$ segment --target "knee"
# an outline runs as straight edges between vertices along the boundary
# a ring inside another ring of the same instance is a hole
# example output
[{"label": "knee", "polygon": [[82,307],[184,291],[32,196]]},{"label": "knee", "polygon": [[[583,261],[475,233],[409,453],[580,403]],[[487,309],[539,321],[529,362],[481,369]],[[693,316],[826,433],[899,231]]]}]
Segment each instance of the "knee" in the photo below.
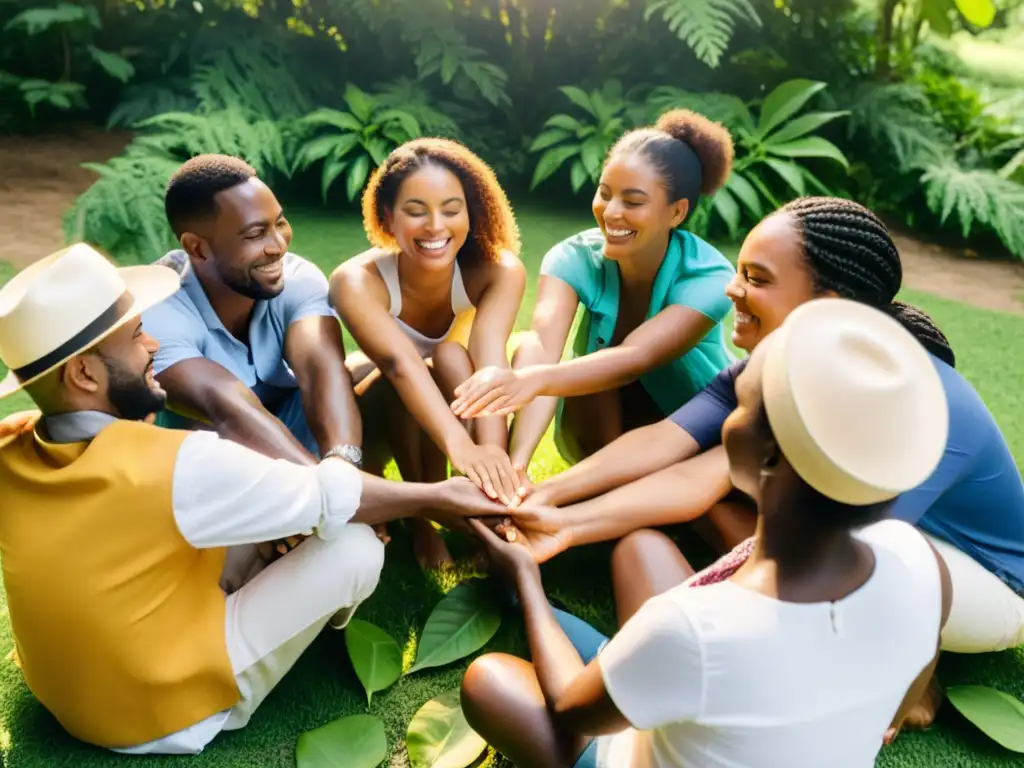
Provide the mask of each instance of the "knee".
[{"label": "knee", "polygon": [[480,727],[480,720],[488,708],[488,701],[498,692],[502,690],[502,682],[507,666],[501,654],[492,653],[481,656],[471,663],[464,675],[460,695],[463,711],[468,723],[475,729]]},{"label": "knee", "polygon": [[438,371],[448,375],[457,374],[463,374],[467,377],[472,374],[472,364],[467,351],[462,345],[456,342],[446,341],[437,345],[432,354],[433,365]]},{"label": "knee", "polygon": [[343,602],[360,603],[368,599],[377,588],[385,559],[385,547],[371,527],[361,523],[349,523],[339,536],[331,542],[331,558],[336,567],[343,572],[343,577],[337,580],[340,585],[345,585],[345,594]]},{"label": "knee", "polygon": [[644,552],[649,552],[654,547],[663,547],[667,544],[675,549],[674,543],[664,534],[652,529],[639,529],[628,534],[617,543],[612,553],[612,567],[617,570],[634,567],[637,562],[642,562],[645,558]]}]

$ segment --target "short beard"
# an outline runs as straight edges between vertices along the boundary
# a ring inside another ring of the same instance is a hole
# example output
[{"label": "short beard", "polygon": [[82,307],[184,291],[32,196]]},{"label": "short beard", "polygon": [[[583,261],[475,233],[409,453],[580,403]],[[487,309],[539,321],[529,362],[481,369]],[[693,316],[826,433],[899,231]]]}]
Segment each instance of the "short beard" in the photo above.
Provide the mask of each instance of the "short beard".
[{"label": "short beard", "polygon": [[247,273],[243,276],[234,274],[224,275],[222,277],[224,284],[235,292],[247,298],[258,301],[263,300],[269,300],[278,296],[283,291],[283,287],[277,290],[271,291],[265,289],[256,282]]},{"label": "short beard", "polygon": [[119,361],[102,356],[100,356],[108,375],[108,399],[120,418],[131,421],[140,421],[151,415],[163,410],[166,404],[166,394],[154,392],[146,381],[145,372],[140,376],[127,371]]}]

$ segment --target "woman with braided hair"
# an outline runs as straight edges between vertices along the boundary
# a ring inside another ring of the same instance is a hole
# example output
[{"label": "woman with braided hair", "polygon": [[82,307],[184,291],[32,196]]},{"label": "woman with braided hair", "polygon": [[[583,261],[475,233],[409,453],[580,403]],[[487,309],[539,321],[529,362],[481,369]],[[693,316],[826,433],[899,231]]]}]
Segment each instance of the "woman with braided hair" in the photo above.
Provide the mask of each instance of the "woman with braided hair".
[{"label": "woman with braided hair", "polygon": [[[1024,644],[1024,483],[996,422],[973,387],[956,371],[952,345],[924,312],[895,300],[903,279],[899,254],[883,222],[855,201],[814,196],[796,200],[763,220],[746,238],[738,258],[736,276],[726,290],[735,307],[734,344],[750,353],[797,307],[819,296],[838,296],[876,307],[897,320],[926,349],[943,383],[949,406],[950,433],[944,456],[931,477],[896,500],[890,514],[922,530],[950,566],[956,598],[942,637],[942,649],[957,652],[993,652]],[[749,499],[733,489],[721,440],[722,424],[736,406],[736,381],[749,357],[727,368],[704,390],[664,421],[630,432],[575,467],[537,486],[512,514],[542,561],[571,546],[620,538],[638,529],[696,520],[702,534],[721,551],[745,541],[748,550],[755,520]],[[664,575],[674,571],[663,555],[675,546],[636,556],[646,566],[634,570],[619,588],[654,595],[673,585]],[[935,686],[907,724],[927,724],[942,698]],[[650,537],[627,537],[619,547],[648,544]],[[730,557],[741,562],[745,552],[733,550]]]}]

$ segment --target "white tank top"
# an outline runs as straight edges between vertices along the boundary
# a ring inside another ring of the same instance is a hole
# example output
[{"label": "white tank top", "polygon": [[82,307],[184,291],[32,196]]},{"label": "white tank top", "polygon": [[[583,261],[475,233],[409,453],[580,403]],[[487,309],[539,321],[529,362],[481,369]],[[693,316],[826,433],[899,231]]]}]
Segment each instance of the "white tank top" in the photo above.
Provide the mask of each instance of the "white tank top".
[{"label": "white tank top", "polygon": [[474,307],[470,300],[466,291],[458,261],[455,262],[451,296],[452,311],[455,317],[445,334],[439,338],[431,338],[411,327],[399,318],[402,308],[402,299],[397,260],[397,255],[388,253],[376,261],[378,271],[388,290],[390,301],[389,312],[403,331],[413,342],[422,358],[431,357],[436,346],[450,338],[463,316],[474,311]]}]

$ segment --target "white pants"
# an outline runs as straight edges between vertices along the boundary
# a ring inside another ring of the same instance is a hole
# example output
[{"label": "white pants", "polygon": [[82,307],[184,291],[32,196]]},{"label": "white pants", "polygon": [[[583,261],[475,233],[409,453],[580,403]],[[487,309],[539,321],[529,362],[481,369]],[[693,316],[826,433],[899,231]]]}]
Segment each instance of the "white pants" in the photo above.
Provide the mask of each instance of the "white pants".
[{"label": "white pants", "polygon": [[384,561],[384,546],[369,526],[349,523],[338,537],[328,542],[312,536],[269,566],[254,544],[230,548],[220,583],[226,593],[226,632],[227,648],[241,697],[233,708],[216,714],[188,728],[134,748],[113,750],[129,754],[198,754],[223,730],[241,729],[327,623],[343,629],[356,610],[375,590]]},{"label": "white pants", "polygon": [[949,616],[941,636],[941,650],[959,653],[981,653],[1005,650],[1024,644],[1024,600],[996,576],[968,555],[944,540],[925,534],[945,561],[952,581],[952,603]]}]

